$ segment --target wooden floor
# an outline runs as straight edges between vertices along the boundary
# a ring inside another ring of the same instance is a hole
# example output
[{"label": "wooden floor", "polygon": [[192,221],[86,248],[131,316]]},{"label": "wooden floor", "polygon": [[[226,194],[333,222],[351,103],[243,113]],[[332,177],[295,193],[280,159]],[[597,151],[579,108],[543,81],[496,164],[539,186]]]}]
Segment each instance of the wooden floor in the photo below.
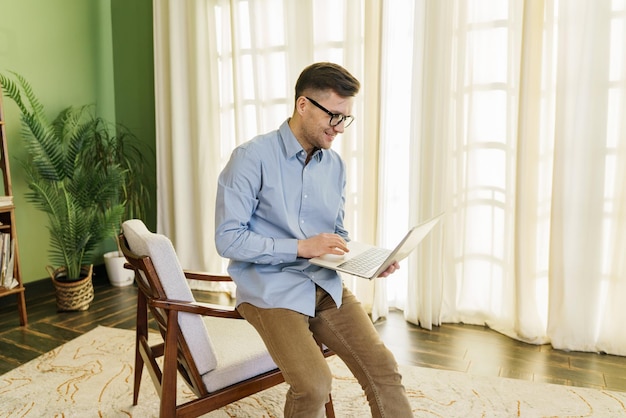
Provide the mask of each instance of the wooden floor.
[{"label": "wooden floor", "polygon": [[[516,341],[484,327],[455,324],[445,324],[430,331],[405,323],[400,312],[393,312],[387,319],[377,322],[376,326],[387,345],[395,354],[399,363],[465,372],[482,375],[498,376],[592,388],[626,391],[626,357],[554,350],[549,346],[535,346]],[[46,280],[27,286],[26,292],[28,316],[28,326],[20,328],[14,295],[0,299],[0,375],[86,332],[99,325],[129,329],[134,329],[136,288],[132,286],[118,288],[109,285],[103,272],[97,268],[94,283],[96,297],[89,310],[84,312],[57,313],[52,284]],[[198,291],[197,298],[204,301],[223,302],[202,294]]]}]

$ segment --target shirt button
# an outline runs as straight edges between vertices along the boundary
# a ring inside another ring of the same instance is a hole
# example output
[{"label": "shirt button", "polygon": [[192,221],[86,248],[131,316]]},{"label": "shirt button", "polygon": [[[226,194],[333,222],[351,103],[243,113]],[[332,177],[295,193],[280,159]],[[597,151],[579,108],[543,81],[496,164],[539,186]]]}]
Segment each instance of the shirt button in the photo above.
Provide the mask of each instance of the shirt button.
[{"label": "shirt button", "polygon": [[303,220],[301,220],[302,225],[304,223],[306,222]]}]

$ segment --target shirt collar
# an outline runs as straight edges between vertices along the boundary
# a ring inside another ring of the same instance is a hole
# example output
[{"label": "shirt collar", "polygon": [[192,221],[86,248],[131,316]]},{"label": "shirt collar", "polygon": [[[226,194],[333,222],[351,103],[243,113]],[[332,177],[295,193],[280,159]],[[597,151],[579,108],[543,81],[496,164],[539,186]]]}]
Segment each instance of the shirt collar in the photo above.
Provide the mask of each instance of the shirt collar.
[{"label": "shirt collar", "polygon": [[[286,158],[290,159],[291,158],[296,157],[299,152],[304,151],[301,145],[296,138],[291,129],[288,123],[289,119],[286,119],[280,127],[279,130],[284,146]],[[320,162],[325,151],[326,150],[320,149],[314,153],[313,158],[318,162]]]}]

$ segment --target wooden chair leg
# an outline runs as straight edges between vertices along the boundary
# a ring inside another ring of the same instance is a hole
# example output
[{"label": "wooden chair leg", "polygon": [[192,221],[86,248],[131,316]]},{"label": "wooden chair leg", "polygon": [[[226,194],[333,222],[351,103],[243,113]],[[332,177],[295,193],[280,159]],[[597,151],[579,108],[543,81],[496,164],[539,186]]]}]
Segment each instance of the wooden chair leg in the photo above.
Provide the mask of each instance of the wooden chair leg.
[{"label": "wooden chair leg", "polygon": [[177,397],[176,399],[178,366],[177,357],[177,336],[179,332],[178,319],[178,312],[170,309],[167,313],[167,328],[165,341],[165,347],[163,363],[160,392],[161,403],[160,408],[160,418],[168,418],[176,416],[176,407]]},{"label": "wooden chair leg", "polygon": [[333,395],[329,394],[329,401],[325,404],[326,416],[328,418],[335,418],[335,415],[334,408],[332,400],[332,396]]},{"label": "wooden chair leg", "polygon": [[141,338],[148,338],[147,302],[145,297],[140,291],[138,295],[137,305],[136,322],[135,360],[134,380],[133,399],[133,405],[137,405],[144,363],[140,351]]},{"label": "wooden chair leg", "polygon": [[[142,375],[143,368],[144,364],[139,349],[136,349],[135,358],[134,383],[133,400],[133,405],[138,405],[138,398],[140,387]],[[139,342],[136,343],[139,344]]]}]

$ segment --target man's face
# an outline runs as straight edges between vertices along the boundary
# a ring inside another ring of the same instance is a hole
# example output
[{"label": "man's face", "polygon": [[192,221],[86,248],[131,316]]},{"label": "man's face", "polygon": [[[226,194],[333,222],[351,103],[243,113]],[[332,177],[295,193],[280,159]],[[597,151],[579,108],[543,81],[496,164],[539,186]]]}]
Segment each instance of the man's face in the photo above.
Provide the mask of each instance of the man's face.
[{"label": "man's face", "polygon": [[[305,99],[306,103],[303,118],[303,137],[300,139],[305,142],[303,145],[304,149],[308,152],[314,148],[329,149],[337,135],[344,132],[345,121],[333,127],[330,123],[331,116],[325,111],[321,109],[308,99]],[[342,97],[333,92],[321,94],[312,94],[308,97],[333,114],[351,115],[351,113],[354,97]]]}]

